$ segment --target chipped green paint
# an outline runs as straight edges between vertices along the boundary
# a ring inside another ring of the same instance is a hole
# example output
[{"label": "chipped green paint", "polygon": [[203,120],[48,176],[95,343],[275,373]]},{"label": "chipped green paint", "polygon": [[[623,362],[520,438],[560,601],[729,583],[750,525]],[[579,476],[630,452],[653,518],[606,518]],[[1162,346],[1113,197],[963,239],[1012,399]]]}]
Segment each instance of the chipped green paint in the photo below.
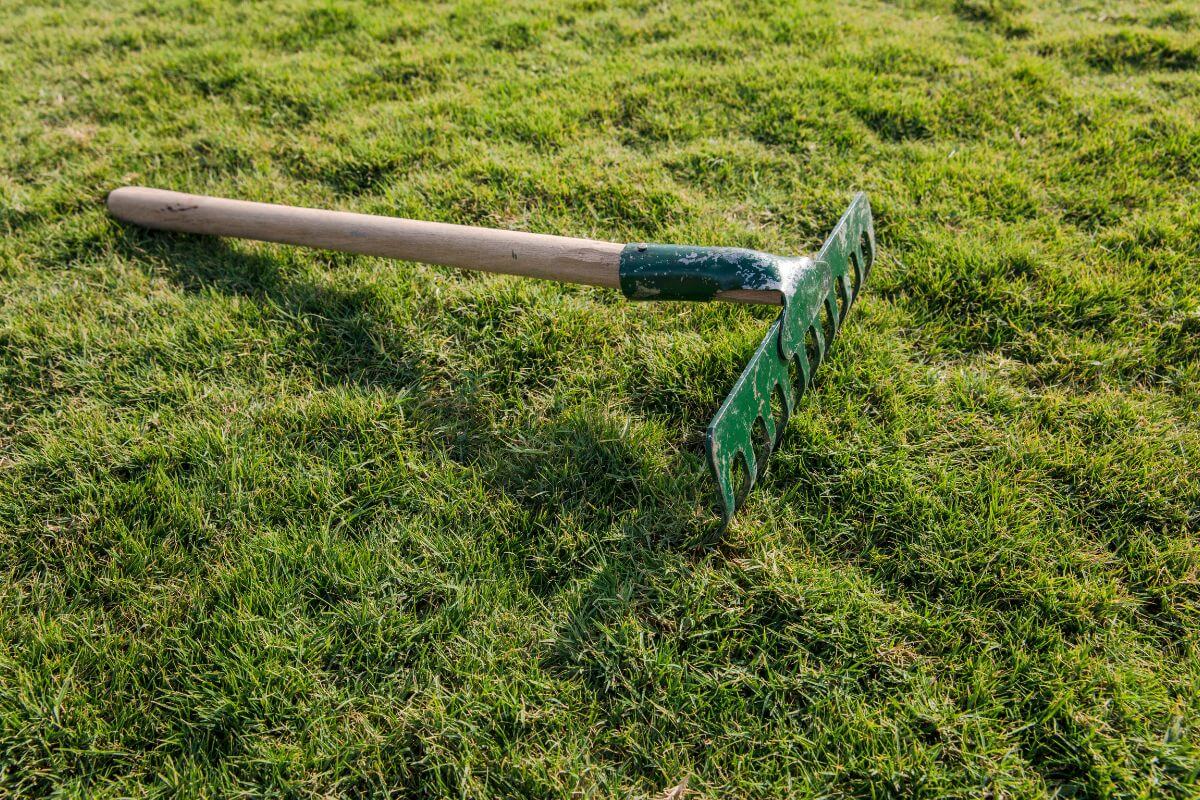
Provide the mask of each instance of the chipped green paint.
[{"label": "chipped green paint", "polygon": [[[814,372],[823,359],[867,277],[876,252],[871,211],[865,194],[858,193],[814,259],[787,259],[800,262],[784,296],[783,309],[706,430],[706,456],[717,483],[723,512],[722,527],[727,526],[744,496],[764,470],[766,459],[779,443],[791,413],[805,392],[812,386]],[[739,487],[734,473],[740,462],[746,471]],[[756,435],[761,442],[762,461],[756,457],[754,449]],[[777,398],[778,412],[773,411],[772,398]]]},{"label": "chipped green paint", "polygon": [[[778,292],[783,309],[706,430],[706,456],[717,483],[722,509],[722,527],[727,526],[744,496],[764,470],[766,459],[779,443],[793,409],[813,383],[813,377],[870,271],[875,251],[872,215],[865,193],[855,197],[815,258],[778,256],[745,249],[632,243],[620,253],[620,284],[625,296],[637,300],[711,300],[726,292],[747,291]],[[741,465],[745,471],[741,484],[734,473]],[[762,458],[755,455],[756,438]]]},{"label": "chipped green paint", "polygon": [[627,245],[622,252],[620,260],[620,284],[626,297],[636,300],[677,300],[700,301],[712,300],[722,293],[745,290],[780,293],[784,297],[792,290],[795,277],[810,259],[780,257],[756,251],[736,248],[688,246],[640,243]]}]

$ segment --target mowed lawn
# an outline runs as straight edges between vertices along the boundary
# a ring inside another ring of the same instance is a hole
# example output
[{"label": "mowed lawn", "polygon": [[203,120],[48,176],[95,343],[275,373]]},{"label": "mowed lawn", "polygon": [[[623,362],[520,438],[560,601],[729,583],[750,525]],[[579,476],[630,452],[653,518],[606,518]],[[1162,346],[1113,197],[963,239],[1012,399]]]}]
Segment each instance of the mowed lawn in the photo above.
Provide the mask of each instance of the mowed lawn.
[{"label": "mowed lawn", "polygon": [[[1200,12],[1194,3],[1011,0],[349,3],[164,0],[99,3],[8,0],[0,5],[0,796],[357,797],[1197,797],[1200,778]],[[866,290],[762,482],[725,536],[714,535],[701,432],[774,316],[766,307],[628,303],[613,292],[275,246],[146,232],[113,222],[102,207],[107,191],[126,182],[243,198],[606,239],[733,245],[791,254],[815,250],[856,190],[870,193],[880,253]]]}]

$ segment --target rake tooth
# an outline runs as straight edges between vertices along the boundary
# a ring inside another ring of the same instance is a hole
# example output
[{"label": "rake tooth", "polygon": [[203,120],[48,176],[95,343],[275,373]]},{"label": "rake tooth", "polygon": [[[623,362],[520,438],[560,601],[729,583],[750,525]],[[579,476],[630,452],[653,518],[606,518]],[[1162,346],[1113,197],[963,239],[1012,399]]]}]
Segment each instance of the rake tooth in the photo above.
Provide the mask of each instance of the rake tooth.
[{"label": "rake tooth", "polygon": [[839,317],[839,327],[841,322],[848,314],[852,300],[850,283],[848,274],[844,273],[835,280],[835,290],[841,302]]},{"label": "rake tooth", "polygon": [[[815,373],[824,359],[826,349],[826,345],[823,333],[820,326],[814,322],[809,327],[809,331],[813,334],[814,348],[815,353],[809,358],[810,368],[807,378],[807,382],[808,388],[811,388],[814,380]],[[805,353],[807,358],[809,355],[807,347]]]},{"label": "rake tooth", "polygon": [[755,468],[755,482],[762,478],[766,473],[774,447],[772,440],[768,439],[763,442],[763,450],[760,457],[756,452],[755,457],[756,463]]},{"label": "rake tooth", "polygon": [[797,365],[797,372],[799,376],[799,383],[794,385],[795,397],[792,405],[794,410],[806,394],[808,385],[808,380],[806,376],[807,362],[803,355],[797,354],[794,358]]},{"label": "rake tooth", "polygon": [[856,300],[866,280],[866,275],[863,268],[864,260],[860,251],[856,250],[851,252],[848,257],[849,266],[848,271],[853,269],[853,276],[847,275],[850,280],[849,292],[851,305]]},{"label": "rake tooth", "polygon": [[778,444],[783,432],[786,428],[798,400],[796,396],[795,390],[790,381],[791,370],[789,369],[787,373],[789,380],[781,379],[776,383],[783,400],[783,406],[780,420],[777,426],[777,431],[774,444]]},{"label": "rake tooth", "polygon": [[814,368],[806,342],[806,346],[798,351],[795,356],[796,362],[799,366],[800,382],[797,400],[802,399],[812,384],[812,379]]},{"label": "rake tooth", "polygon": [[790,384],[791,372],[789,368],[780,376],[776,376],[769,395],[768,408],[765,415],[773,444],[777,444],[788,422],[795,404],[794,391]]},{"label": "rake tooth", "polygon": [[[759,414],[752,427],[752,440],[748,449],[755,459],[755,473],[756,479],[764,473],[776,442],[776,427],[773,415],[769,413],[770,402],[768,399],[768,414]],[[758,449],[762,450],[760,459]]]},{"label": "rake tooth", "polygon": [[740,503],[740,499],[736,496],[731,475],[732,463],[720,467],[718,474],[718,490],[720,495],[722,510],[722,529],[727,526]]},{"label": "rake tooth", "polygon": [[758,466],[757,461],[752,444],[740,446],[738,452],[744,461],[746,472],[746,480],[740,493],[738,500],[739,506],[758,479]]},{"label": "rake tooth", "polygon": [[764,445],[766,449],[766,456],[763,460],[765,465],[767,458],[772,453],[777,440],[778,427],[776,424],[772,408],[772,413],[764,414],[759,417],[766,435],[764,438]]}]

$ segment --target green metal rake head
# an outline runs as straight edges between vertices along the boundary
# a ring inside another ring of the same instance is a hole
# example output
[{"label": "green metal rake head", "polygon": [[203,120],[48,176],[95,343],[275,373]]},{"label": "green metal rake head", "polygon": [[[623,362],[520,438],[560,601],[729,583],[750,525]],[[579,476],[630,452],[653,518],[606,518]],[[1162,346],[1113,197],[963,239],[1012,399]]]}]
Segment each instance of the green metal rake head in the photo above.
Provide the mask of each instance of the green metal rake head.
[{"label": "green metal rake head", "polygon": [[[766,434],[766,457],[779,445],[789,417],[804,393],[812,386],[815,371],[828,354],[835,338],[868,276],[876,253],[871,210],[865,194],[857,195],[814,259],[802,265],[789,293],[785,294],[783,309],[706,430],[706,456],[719,488],[723,511],[723,525],[727,526],[735,510],[766,467],[756,459],[752,439],[754,426],[761,420]],[[747,477],[735,494],[734,469],[740,458]],[[778,394],[780,405],[778,421],[772,411],[772,398]]]},{"label": "green metal rake head", "polygon": [[[247,238],[615,288],[636,300],[728,300],[782,305],[783,309],[706,430],[706,455],[718,486],[724,528],[763,470],[770,452],[779,444],[791,412],[806,391],[868,275],[876,251],[871,212],[865,195],[859,193],[815,257],[781,257],[744,249],[646,244],[622,244],[530,233],[224,199],[139,187],[123,187],[110,193],[107,206],[117,218],[156,229]],[[760,457],[755,454],[756,429],[760,428]]]},{"label": "green metal rake head", "polygon": [[[727,526],[744,497],[765,470],[767,458],[779,444],[792,411],[813,382],[815,371],[828,355],[831,346],[870,271],[875,252],[873,221],[866,194],[858,193],[815,257],[780,257],[754,251],[728,248],[693,248],[664,245],[627,245],[621,260],[621,287],[633,299],[715,300],[723,293],[746,291],[778,291],[784,307],[707,428],[705,450],[722,505],[723,526]],[[756,429],[760,427],[760,457],[755,454]]]}]

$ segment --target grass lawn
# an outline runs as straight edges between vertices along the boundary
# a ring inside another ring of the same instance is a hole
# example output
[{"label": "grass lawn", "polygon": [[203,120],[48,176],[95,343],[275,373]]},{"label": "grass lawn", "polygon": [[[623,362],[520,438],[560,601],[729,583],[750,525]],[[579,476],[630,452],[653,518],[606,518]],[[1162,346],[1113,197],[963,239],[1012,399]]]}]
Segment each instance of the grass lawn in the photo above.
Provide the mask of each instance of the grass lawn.
[{"label": "grass lawn", "polygon": [[[95,3],[7,0],[0,7],[0,796],[655,797],[687,780],[687,797],[1198,797],[1200,778],[1200,12],[1195,3],[1001,0],[418,3],[182,0]],[[724,538],[712,537],[700,433],[775,314],[767,307],[630,304],[608,291],[258,244],[153,233],[116,224],[102,207],[107,190],[128,183],[287,203],[608,239],[735,245],[793,254],[815,249],[857,189],[870,193],[880,252],[866,292],[759,487]]]}]

